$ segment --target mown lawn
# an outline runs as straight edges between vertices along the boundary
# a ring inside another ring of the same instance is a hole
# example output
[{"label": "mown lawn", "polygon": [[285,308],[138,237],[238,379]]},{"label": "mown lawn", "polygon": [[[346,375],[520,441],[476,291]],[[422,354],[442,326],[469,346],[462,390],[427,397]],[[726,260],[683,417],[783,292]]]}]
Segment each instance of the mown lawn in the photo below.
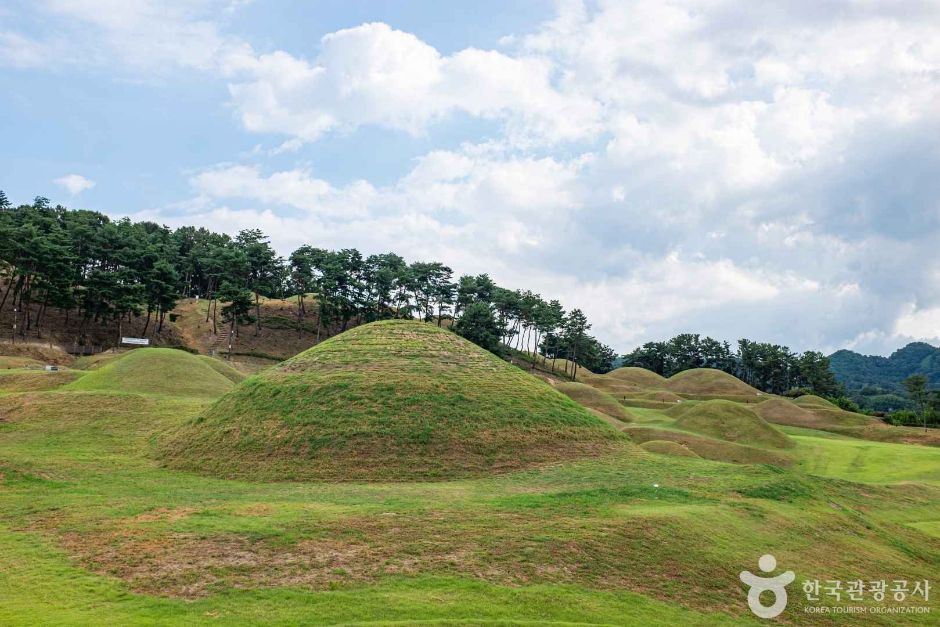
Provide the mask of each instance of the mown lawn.
[{"label": "mown lawn", "polygon": [[800,466],[807,472],[816,475],[867,483],[895,483],[905,481],[914,481],[940,485],[940,448],[879,442],[817,435],[790,435],[801,444],[798,449]]}]

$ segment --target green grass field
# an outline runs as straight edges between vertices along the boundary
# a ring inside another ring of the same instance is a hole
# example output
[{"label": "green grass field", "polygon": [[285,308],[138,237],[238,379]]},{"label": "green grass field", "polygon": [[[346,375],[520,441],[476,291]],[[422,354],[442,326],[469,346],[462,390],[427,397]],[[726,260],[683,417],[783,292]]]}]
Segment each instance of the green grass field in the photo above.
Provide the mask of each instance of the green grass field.
[{"label": "green grass field", "polygon": [[[557,460],[549,465],[446,480],[396,482],[252,481],[223,479],[163,467],[159,453],[168,438],[212,407],[214,397],[172,392],[190,372],[169,371],[159,391],[134,392],[66,387],[0,394],[0,625],[175,624],[516,624],[717,625],[758,623],[748,610],[738,571],[756,569],[758,556],[770,551],[801,579],[934,579],[940,565],[938,449],[902,444],[874,443],[807,429],[784,427],[795,446],[783,452],[794,464],[729,463],[649,452],[629,442],[591,456]],[[851,620],[802,613],[806,602],[795,583],[785,618],[791,624],[856,624]],[[637,411],[631,428],[703,438],[677,429],[671,416],[651,409]],[[897,624],[898,616],[871,616],[870,624]],[[930,624],[935,617],[911,615],[902,622]]]},{"label": "green grass field", "polygon": [[838,438],[801,435],[792,435],[799,444],[798,455],[800,467],[810,474],[867,483],[921,482],[940,485],[940,448],[866,441],[850,438]]}]

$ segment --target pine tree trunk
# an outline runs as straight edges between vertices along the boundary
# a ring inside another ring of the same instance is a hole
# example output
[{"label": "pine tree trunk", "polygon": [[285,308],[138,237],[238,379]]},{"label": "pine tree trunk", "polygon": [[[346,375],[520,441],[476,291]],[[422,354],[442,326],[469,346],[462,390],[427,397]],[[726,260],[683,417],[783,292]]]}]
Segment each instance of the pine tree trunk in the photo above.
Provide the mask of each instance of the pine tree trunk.
[{"label": "pine tree trunk", "polygon": [[11,273],[9,281],[3,297],[2,301],[0,301],[0,311],[2,311],[8,296],[14,284],[13,278],[15,275],[15,267]]}]

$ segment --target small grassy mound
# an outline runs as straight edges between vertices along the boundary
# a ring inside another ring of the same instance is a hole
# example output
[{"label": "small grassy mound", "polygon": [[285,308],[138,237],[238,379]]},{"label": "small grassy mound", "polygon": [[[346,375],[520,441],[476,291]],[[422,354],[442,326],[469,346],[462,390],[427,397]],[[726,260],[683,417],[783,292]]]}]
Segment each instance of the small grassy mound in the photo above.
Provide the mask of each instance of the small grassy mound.
[{"label": "small grassy mound", "polygon": [[680,428],[725,440],[755,446],[766,446],[776,448],[788,448],[794,445],[786,435],[765,421],[751,409],[738,403],[721,400],[709,400],[682,409],[676,408],[681,413],[674,424]]},{"label": "small grassy mound", "polygon": [[519,468],[611,451],[623,445],[628,439],[580,405],[542,381],[505,362],[447,330],[419,322],[398,320],[372,323],[345,332],[247,380],[169,438],[162,450],[163,461],[171,467],[223,476],[269,480],[316,480],[383,481],[460,477]]},{"label": "small grassy mound", "polygon": [[641,448],[649,452],[667,455],[685,457],[701,457],[685,445],[681,443],[668,440],[650,440],[641,444]]},{"label": "small grassy mound", "polygon": [[88,391],[96,390],[105,391],[197,397],[218,397],[232,389],[233,383],[197,356],[180,350],[164,348],[144,348],[130,351],[89,372],[77,381],[69,385],[69,389]]},{"label": "small grassy mound", "polygon": [[596,410],[623,422],[630,422],[633,418],[625,408],[611,395],[583,383],[565,382],[555,386],[555,388],[585,407]]},{"label": "small grassy mound", "polygon": [[643,388],[660,388],[665,385],[666,379],[660,375],[652,371],[643,368],[635,367],[622,367],[605,374],[603,377],[620,381]]},{"label": "small grassy mound", "polygon": [[197,356],[217,372],[235,384],[242,382],[246,377],[246,375],[222,360],[207,356]]},{"label": "small grassy mound", "polygon": [[700,368],[683,371],[666,380],[664,387],[669,390],[678,394],[709,396],[758,396],[760,392],[732,375],[716,369]]}]

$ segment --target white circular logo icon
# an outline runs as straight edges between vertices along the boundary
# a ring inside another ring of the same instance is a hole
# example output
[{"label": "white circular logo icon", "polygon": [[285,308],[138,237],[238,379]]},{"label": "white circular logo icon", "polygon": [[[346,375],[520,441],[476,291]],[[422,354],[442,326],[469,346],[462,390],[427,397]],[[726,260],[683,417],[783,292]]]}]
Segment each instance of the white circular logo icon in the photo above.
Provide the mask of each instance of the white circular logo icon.
[{"label": "white circular logo icon", "polygon": [[[740,578],[742,582],[750,587],[747,598],[749,607],[754,614],[762,618],[773,618],[781,614],[786,607],[788,599],[785,587],[794,580],[795,574],[791,571],[786,571],[774,577],[764,577],[756,575],[748,571],[741,571]],[[758,563],[760,570],[765,573],[771,573],[776,569],[777,561],[773,555],[765,554],[759,558]],[[774,600],[770,606],[764,606],[760,599],[761,593],[768,591],[773,594]]]}]

